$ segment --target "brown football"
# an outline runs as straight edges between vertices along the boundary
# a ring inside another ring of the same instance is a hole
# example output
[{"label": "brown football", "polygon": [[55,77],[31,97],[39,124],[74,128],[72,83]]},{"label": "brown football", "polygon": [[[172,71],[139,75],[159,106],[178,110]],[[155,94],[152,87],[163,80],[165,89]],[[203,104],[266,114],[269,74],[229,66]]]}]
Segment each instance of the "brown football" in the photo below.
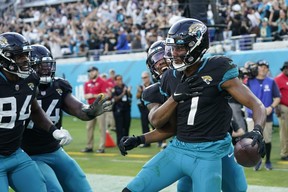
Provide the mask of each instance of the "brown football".
[{"label": "brown football", "polygon": [[257,142],[252,148],[251,142],[252,143],[253,140],[250,138],[244,138],[240,140],[239,140],[234,147],[234,155],[237,162],[239,164],[245,167],[251,167],[256,166],[256,164],[260,161],[261,157],[259,153],[258,152],[258,146]]}]

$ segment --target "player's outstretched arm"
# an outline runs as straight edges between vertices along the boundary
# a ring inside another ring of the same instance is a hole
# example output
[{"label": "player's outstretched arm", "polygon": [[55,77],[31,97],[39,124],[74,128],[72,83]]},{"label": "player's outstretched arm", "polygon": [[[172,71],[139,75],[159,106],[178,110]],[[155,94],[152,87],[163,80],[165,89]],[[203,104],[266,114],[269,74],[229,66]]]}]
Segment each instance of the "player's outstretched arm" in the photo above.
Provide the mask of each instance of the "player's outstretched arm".
[{"label": "player's outstretched arm", "polygon": [[83,103],[80,101],[70,93],[68,93],[64,99],[64,103],[63,110],[67,113],[80,119],[84,121],[87,121],[93,119],[97,116],[101,115],[105,112],[113,110],[112,109],[112,102],[108,101],[107,102],[108,98],[103,94],[98,94],[92,105],[87,105]]},{"label": "player's outstretched arm", "polygon": [[249,138],[253,139],[253,141],[252,146],[256,144],[256,141],[259,147],[259,153],[263,158],[265,155],[265,143],[263,139],[263,127],[265,126],[266,118],[266,110],[264,106],[260,100],[251,92],[249,88],[242,83],[238,78],[234,78],[234,79],[226,81],[227,82],[223,83],[222,88],[226,89],[231,95],[234,98],[240,103],[246,107],[250,108],[253,112],[254,128],[251,132],[245,134],[240,138]]}]

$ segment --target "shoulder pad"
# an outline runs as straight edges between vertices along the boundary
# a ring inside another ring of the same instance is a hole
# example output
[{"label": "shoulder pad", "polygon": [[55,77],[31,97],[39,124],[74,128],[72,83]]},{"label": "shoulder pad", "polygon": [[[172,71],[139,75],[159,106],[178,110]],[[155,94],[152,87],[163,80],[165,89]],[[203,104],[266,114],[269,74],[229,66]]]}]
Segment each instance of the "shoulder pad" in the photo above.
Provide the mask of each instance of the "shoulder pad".
[{"label": "shoulder pad", "polygon": [[65,92],[72,92],[72,87],[70,83],[66,80],[62,78],[56,77],[53,82],[56,87],[59,87],[65,90]]}]

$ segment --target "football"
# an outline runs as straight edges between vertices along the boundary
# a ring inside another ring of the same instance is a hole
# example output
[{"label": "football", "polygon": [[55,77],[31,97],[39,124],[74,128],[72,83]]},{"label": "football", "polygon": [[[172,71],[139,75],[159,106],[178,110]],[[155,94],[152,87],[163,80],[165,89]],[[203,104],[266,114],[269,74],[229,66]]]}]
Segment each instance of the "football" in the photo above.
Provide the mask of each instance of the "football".
[{"label": "football", "polygon": [[260,161],[261,157],[259,153],[258,152],[258,146],[257,142],[252,148],[251,142],[252,143],[253,140],[250,138],[244,138],[240,140],[239,140],[234,147],[234,155],[237,162],[239,164],[245,167],[251,167],[256,166],[256,164]]}]

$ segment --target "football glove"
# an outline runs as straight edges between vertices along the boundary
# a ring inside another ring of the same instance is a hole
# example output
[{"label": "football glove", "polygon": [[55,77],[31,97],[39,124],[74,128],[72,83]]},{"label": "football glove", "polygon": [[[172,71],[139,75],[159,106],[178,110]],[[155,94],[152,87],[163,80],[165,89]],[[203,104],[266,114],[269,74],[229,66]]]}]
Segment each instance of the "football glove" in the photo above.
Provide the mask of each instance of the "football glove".
[{"label": "football glove", "polygon": [[128,154],[127,151],[137,147],[141,144],[145,144],[145,139],[144,135],[138,136],[137,137],[133,135],[132,137],[128,136],[126,136],[122,137],[118,146],[119,149],[122,155],[124,156]]},{"label": "football glove", "polygon": [[103,94],[98,94],[94,102],[90,105],[83,105],[82,110],[84,112],[90,117],[93,118],[102,114],[105,112],[111,111],[113,103],[110,101],[107,100],[110,99]]},{"label": "football glove", "polygon": [[249,138],[253,139],[253,142],[251,144],[253,147],[257,142],[258,146],[258,152],[261,156],[262,158],[266,155],[265,142],[262,135],[262,130],[263,130],[261,126],[257,124],[258,125],[255,125],[253,130],[244,134],[244,135],[240,137],[240,139],[245,138]]},{"label": "football glove", "polygon": [[184,81],[182,77],[181,83],[178,84],[172,96],[173,98],[176,102],[181,102],[190,99],[190,98],[202,95],[202,90],[205,88],[198,85],[202,84],[201,83],[201,81],[195,82],[199,79],[197,75],[193,75],[195,76],[188,77]]},{"label": "football glove", "polygon": [[62,146],[68,145],[72,140],[72,138],[69,132],[67,131],[69,130],[63,129],[61,126],[61,129],[57,129],[52,133],[53,137],[57,140],[60,140],[60,143],[58,143]]}]

